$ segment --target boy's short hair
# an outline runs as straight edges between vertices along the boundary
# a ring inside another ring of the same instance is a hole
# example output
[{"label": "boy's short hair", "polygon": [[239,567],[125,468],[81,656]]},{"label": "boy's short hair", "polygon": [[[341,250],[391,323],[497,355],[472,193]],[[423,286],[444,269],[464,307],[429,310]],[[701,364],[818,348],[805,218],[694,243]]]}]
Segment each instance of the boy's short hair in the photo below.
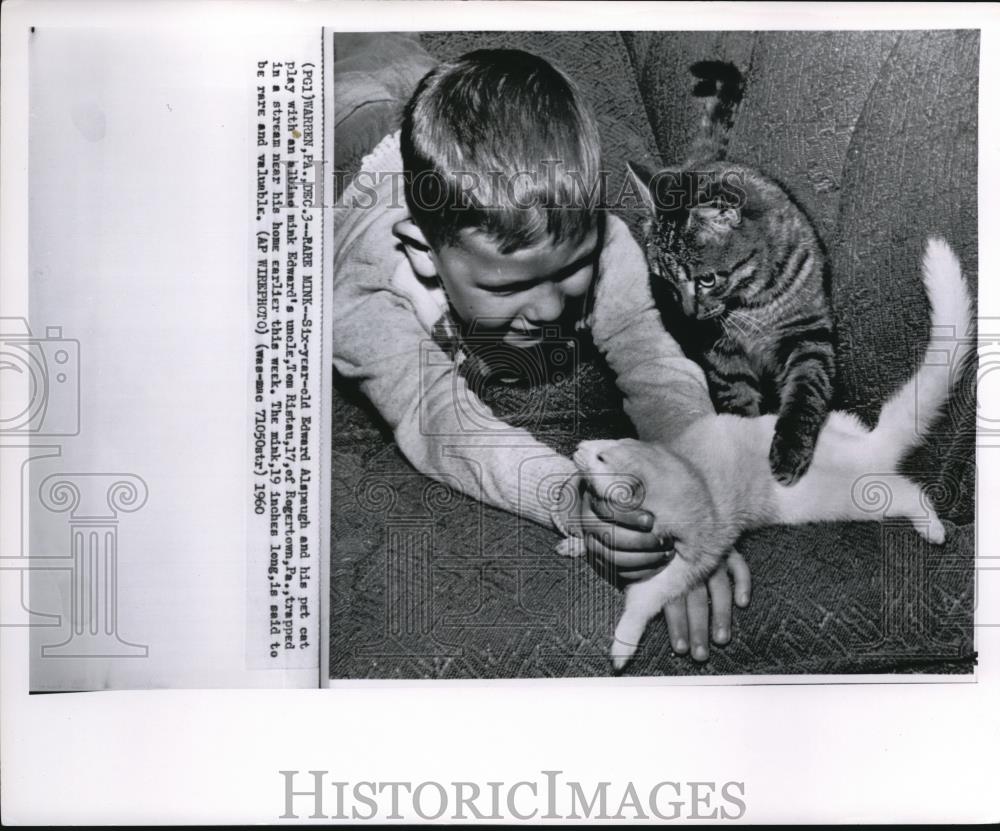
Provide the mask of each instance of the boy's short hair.
[{"label": "boy's short hair", "polygon": [[513,49],[485,49],[472,52],[432,69],[421,81],[405,109],[401,137],[405,197],[413,219],[433,248],[455,243],[461,230],[472,227],[491,235],[503,254],[551,240],[556,243],[583,238],[595,224],[600,190],[600,142],[596,121],[573,81],[539,56]]}]

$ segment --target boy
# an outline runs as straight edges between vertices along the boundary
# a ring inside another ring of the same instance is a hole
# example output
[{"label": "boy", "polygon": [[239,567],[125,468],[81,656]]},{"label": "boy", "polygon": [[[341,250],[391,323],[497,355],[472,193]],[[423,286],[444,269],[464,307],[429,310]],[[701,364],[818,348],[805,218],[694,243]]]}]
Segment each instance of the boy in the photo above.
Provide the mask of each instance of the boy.
[{"label": "boy", "polygon": [[[481,50],[435,68],[424,76],[406,107],[400,133],[386,136],[369,155],[336,207],[333,303],[334,364],[343,376],[354,379],[392,429],[401,452],[420,471],[481,500],[566,533],[585,537],[589,552],[637,579],[665,563],[665,544],[651,535],[649,513],[615,507],[581,488],[575,465],[524,431],[498,421],[472,391],[465,377],[473,363],[469,341],[485,337],[512,349],[534,349],[553,326],[579,329],[584,318],[624,397],[625,409],[642,439],[667,439],[711,407],[703,375],[664,331],[650,294],[645,259],[622,221],[589,200],[600,177],[599,137],[595,120],[573,83],[543,59],[516,50]],[[665,610],[675,651],[708,659],[708,593],[713,599],[713,640],[724,644],[729,638],[732,590],[724,568],[704,586]],[[749,601],[749,571],[736,552],[729,558],[739,606]],[[338,136],[344,135],[345,123],[338,118]]]}]

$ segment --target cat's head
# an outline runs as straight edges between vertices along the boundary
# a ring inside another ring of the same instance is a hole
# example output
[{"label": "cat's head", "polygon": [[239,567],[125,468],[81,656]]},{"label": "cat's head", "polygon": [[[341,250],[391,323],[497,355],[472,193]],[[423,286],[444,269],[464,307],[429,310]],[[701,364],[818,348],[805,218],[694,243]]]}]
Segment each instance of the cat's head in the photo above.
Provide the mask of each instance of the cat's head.
[{"label": "cat's head", "polygon": [[720,541],[722,536],[731,534],[728,525],[723,528],[707,482],[703,475],[684,458],[661,445],[631,439],[583,441],[579,444],[572,460],[588,479],[591,489],[601,498],[613,503],[615,499],[631,509],[640,506],[654,515],[653,533],[665,541],[672,540],[674,549],[683,557],[694,559],[717,548],[726,549],[732,540]]},{"label": "cat's head", "polygon": [[758,245],[760,234],[758,213],[752,200],[754,181],[745,168],[729,163],[712,163],[697,171],[669,168],[653,172],[640,165],[629,163],[629,169],[648,210],[645,226],[645,247],[648,266],[654,278],[667,282],[687,317],[704,320],[719,316],[729,309],[742,305],[742,295],[751,285],[759,264]]}]

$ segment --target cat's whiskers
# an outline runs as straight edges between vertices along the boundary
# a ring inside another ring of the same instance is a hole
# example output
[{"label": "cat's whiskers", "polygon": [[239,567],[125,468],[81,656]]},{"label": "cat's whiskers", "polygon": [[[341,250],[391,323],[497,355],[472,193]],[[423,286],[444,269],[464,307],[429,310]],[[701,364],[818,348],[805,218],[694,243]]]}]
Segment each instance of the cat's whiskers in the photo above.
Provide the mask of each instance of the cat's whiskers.
[{"label": "cat's whiskers", "polygon": [[731,338],[733,338],[743,334],[742,330],[737,320],[730,317],[730,315],[725,315],[720,319],[721,326],[725,334]]},{"label": "cat's whiskers", "polygon": [[753,316],[739,309],[732,309],[723,319],[724,328],[727,323],[732,325],[732,329],[727,329],[727,334],[732,335],[734,332],[745,337],[751,337],[763,334],[764,328],[760,322]]},{"label": "cat's whiskers", "polygon": [[737,309],[732,309],[721,318],[721,324],[726,334],[731,338],[742,339],[759,335],[763,330],[762,325],[752,316]]}]

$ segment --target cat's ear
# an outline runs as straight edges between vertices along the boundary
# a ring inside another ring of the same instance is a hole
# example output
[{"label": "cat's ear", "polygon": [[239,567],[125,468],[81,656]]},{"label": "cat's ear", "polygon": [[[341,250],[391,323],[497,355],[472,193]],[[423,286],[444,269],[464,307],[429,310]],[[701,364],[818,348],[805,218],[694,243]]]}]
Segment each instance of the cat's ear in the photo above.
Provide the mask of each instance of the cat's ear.
[{"label": "cat's ear", "polygon": [[719,231],[727,231],[740,225],[742,221],[742,214],[740,208],[731,206],[723,207],[706,206],[693,208],[690,212],[693,219],[700,224]]},{"label": "cat's ear", "polygon": [[675,221],[684,214],[690,201],[688,197],[693,185],[692,174],[677,168],[663,168],[653,172],[638,163],[627,162],[631,180],[653,217]]},{"label": "cat's ear", "polygon": [[635,184],[635,188],[649,211],[656,213],[656,207],[652,189],[652,184],[655,173],[644,166],[636,162],[628,161],[627,166],[630,176],[631,181]]}]

